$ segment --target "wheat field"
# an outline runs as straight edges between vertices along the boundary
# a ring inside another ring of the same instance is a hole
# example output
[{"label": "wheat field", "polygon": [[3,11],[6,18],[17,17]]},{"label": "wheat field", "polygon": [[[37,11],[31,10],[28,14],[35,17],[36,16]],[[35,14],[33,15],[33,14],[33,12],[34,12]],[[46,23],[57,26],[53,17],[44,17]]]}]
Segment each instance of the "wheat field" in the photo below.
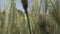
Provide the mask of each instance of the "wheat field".
[{"label": "wheat field", "polygon": [[[20,10],[16,9],[16,0],[7,0],[7,6],[6,4],[5,8],[1,14],[1,10],[0,13],[0,34],[60,34],[60,8],[59,10],[60,6],[58,1],[60,0],[32,0],[32,7],[30,9],[30,13],[29,10],[27,16],[25,12],[24,13]],[[28,21],[29,19],[29,23],[28,25]],[[43,3],[44,2],[44,4],[40,4]],[[28,19],[27,17],[28,14]],[[29,29],[30,27],[30,31]],[[42,3],[42,1],[43,1],[43,2]],[[41,8],[42,7],[44,8]],[[29,25],[30,25],[30,26],[29,27]]]}]

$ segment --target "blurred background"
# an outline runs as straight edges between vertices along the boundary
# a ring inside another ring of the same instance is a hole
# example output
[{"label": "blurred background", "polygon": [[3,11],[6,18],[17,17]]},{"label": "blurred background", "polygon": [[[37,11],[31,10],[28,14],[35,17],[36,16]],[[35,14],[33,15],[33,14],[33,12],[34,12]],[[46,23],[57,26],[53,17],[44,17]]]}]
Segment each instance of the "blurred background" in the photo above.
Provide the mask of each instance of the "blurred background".
[{"label": "blurred background", "polygon": [[[26,12],[23,7],[23,5],[21,1],[22,0],[0,0],[0,34],[60,34],[60,0],[26,0],[28,1],[28,5],[27,8],[28,6],[27,10],[28,14],[26,14]],[[28,19],[27,17],[28,15]],[[24,3],[25,3],[25,2],[24,1]],[[28,23],[29,23],[29,24],[28,25]]]}]

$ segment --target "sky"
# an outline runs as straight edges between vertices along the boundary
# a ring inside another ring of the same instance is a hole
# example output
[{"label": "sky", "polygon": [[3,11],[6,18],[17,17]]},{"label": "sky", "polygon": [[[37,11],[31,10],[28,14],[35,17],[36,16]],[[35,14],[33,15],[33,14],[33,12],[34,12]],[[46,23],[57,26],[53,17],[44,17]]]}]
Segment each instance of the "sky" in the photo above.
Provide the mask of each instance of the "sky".
[{"label": "sky", "polygon": [[[16,8],[22,11],[23,13],[24,11],[24,10],[21,3],[21,0],[17,0],[16,4]],[[3,12],[4,8],[5,5],[4,5],[6,1],[4,0],[0,0],[0,10],[2,10]],[[29,11],[32,5],[32,0],[28,0],[28,9]],[[44,0],[40,1],[42,2],[41,7],[41,11],[43,11],[44,4]],[[60,6],[60,0],[58,0],[59,4]]]},{"label": "sky", "polygon": [[0,0],[0,10],[3,10],[4,8],[5,0]]},{"label": "sky", "polygon": [[[24,12],[23,5],[22,7],[21,0],[17,0],[16,4],[16,8],[22,11],[23,12]],[[5,5],[4,5],[6,1],[4,0],[0,0],[0,10],[2,10],[3,12],[4,8]],[[28,0],[28,9],[29,11],[32,4],[31,0]]]}]

